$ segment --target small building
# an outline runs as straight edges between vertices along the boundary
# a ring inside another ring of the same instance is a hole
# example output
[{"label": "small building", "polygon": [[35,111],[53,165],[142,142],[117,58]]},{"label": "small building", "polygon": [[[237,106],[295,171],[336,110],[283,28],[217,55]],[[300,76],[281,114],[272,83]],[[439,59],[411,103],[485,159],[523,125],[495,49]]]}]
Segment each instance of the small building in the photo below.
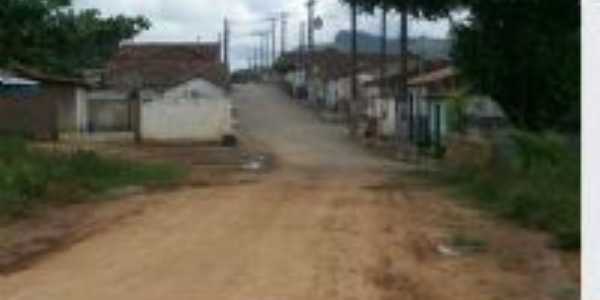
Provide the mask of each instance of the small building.
[{"label": "small building", "polygon": [[90,96],[90,119],[97,130],[134,130],[139,138],[146,141],[175,142],[179,141],[200,142],[219,141],[234,136],[232,113],[232,103],[225,90],[229,75],[225,65],[220,62],[220,43],[132,43],[122,45],[117,53],[108,64],[103,80],[103,88],[93,91]]},{"label": "small building", "polygon": [[18,134],[40,139],[59,139],[62,133],[74,132],[85,130],[87,122],[86,117],[87,105],[86,98],[87,84],[79,79],[51,75],[28,68],[20,66],[1,73],[0,104],[0,132],[10,134]]},{"label": "small building", "polygon": [[[378,134],[383,137],[398,137],[403,140],[409,141],[413,144],[426,145],[445,145],[448,135],[458,130],[457,117],[455,111],[459,105],[463,115],[464,130],[471,132],[479,132],[503,126],[505,119],[502,109],[489,97],[472,93],[460,94],[463,86],[459,81],[459,72],[453,65],[434,64],[427,71],[418,73],[412,71],[408,80],[408,102],[397,101],[396,97],[400,94],[397,83],[389,90],[387,96],[374,98],[373,105],[370,109],[372,115],[378,117]],[[395,82],[402,79],[395,75],[385,79]],[[368,86],[380,85],[381,81],[368,82]],[[461,97],[465,99],[462,104],[456,103],[456,99]]]},{"label": "small building", "polygon": [[448,66],[423,73],[413,77],[408,80],[409,90],[409,100],[408,107],[404,107],[408,114],[406,125],[409,131],[409,139],[416,143],[442,145],[449,131],[448,108],[448,102],[458,90],[458,71],[452,66]]},{"label": "small building", "polygon": [[373,130],[375,136],[387,139],[397,136],[397,130],[405,131],[403,127],[397,128],[396,119],[396,113],[397,109],[401,111],[402,104],[397,105],[400,83],[406,76],[410,77],[417,74],[419,66],[417,57],[410,54],[407,67],[408,75],[402,74],[402,65],[396,59],[385,67],[385,74],[382,78],[380,69],[378,69],[376,75],[373,79],[363,83],[363,88],[365,92],[366,110],[366,115],[371,121],[375,128]]}]

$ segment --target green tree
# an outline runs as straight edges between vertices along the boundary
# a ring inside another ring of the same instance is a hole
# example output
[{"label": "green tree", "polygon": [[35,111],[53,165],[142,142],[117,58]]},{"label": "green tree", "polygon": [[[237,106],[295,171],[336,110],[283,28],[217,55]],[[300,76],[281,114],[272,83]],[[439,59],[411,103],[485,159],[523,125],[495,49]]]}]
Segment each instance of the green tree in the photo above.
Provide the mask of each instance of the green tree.
[{"label": "green tree", "polygon": [[133,37],[150,26],[149,20],[141,16],[131,17],[120,15],[103,18],[98,10],[92,9],[76,11],[72,8],[70,0],[3,0],[0,10],[0,66],[6,66],[12,64],[21,64],[35,67],[42,70],[61,74],[72,75],[85,68],[92,68],[101,66],[117,48],[120,41]]},{"label": "green tree", "polygon": [[498,101],[513,123],[520,128],[537,131],[548,129],[567,130],[578,130],[580,122],[579,111],[580,87],[580,28],[579,5],[576,1],[568,0],[540,1],[528,0],[509,4],[510,1],[474,1],[470,6],[471,16],[466,24],[455,27],[456,39],[454,50],[454,58],[468,80],[474,84],[478,90],[488,94]]},{"label": "green tree", "polygon": [[456,25],[452,31],[455,42],[453,56],[463,75],[478,91],[492,96],[505,111],[514,125],[522,129],[537,131],[549,129],[574,131],[580,128],[580,1],[568,0],[522,0],[518,1],[508,0],[485,1],[481,0],[341,0],[347,3],[355,2],[368,12],[382,5],[398,10],[407,9],[412,15],[432,19],[450,16],[451,11],[464,10],[468,12],[468,20],[464,23]]}]

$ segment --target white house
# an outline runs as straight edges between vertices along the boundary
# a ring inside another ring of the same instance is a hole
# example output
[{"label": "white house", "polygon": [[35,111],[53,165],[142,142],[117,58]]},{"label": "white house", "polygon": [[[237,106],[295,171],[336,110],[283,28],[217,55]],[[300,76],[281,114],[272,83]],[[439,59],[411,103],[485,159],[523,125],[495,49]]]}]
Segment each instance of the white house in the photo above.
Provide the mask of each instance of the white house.
[{"label": "white house", "polygon": [[142,100],[140,126],[141,136],[144,140],[163,141],[219,141],[229,136],[234,136],[231,102],[227,97],[223,89],[203,79],[195,78],[159,93],[150,89],[141,93]]},{"label": "white house", "polygon": [[120,95],[121,103],[125,102],[130,103],[129,108],[134,111],[126,115],[115,100],[105,96],[112,94],[104,91],[95,95],[104,97],[92,96],[90,101],[95,101],[107,103],[112,101],[111,111],[112,119],[107,115],[96,120],[103,122],[116,122],[115,127],[123,127],[123,116],[127,115],[139,138],[144,141],[175,142],[207,142],[229,140],[235,136],[232,114],[232,103],[224,88],[228,79],[228,71],[220,61],[220,45],[216,43],[132,43],[121,46],[117,54],[108,64],[104,80],[106,88],[114,94]]}]

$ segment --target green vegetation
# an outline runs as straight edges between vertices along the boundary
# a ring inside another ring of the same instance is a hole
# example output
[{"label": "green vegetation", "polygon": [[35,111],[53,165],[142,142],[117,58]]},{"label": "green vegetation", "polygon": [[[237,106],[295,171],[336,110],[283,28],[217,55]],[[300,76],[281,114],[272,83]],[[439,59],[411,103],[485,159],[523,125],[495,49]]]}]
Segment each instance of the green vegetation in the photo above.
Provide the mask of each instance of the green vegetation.
[{"label": "green vegetation", "polygon": [[133,16],[115,15],[104,18],[97,9],[74,10],[71,0],[2,0],[0,7],[0,67],[5,67],[14,64],[26,65],[47,72],[68,75],[76,75],[78,71],[88,68],[97,68],[102,66],[118,47],[119,42],[133,37],[142,31],[150,27],[150,22],[142,16]]},{"label": "green vegetation", "polygon": [[7,218],[25,216],[38,206],[48,204],[65,204],[81,202],[100,198],[91,196],[100,194],[110,189],[135,185],[162,184],[171,183],[183,174],[182,170],[172,166],[143,164],[103,158],[92,152],[82,151],[73,154],[55,153],[32,149],[21,139],[13,138],[1,138],[0,143],[0,218]]},{"label": "green vegetation", "polygon": [[443,170],[443,177],[483,208],[516,221],[525,226],[550,232],[556,237],[557,246],[566,249],[578,249],[580,244],[580,159],[577,147],[569,146],[565,139],[555,134],[538,135],[528,133],[518,132],[510,135],[507,141],[496,144],[492,161],[484,165],[456,166]]}]

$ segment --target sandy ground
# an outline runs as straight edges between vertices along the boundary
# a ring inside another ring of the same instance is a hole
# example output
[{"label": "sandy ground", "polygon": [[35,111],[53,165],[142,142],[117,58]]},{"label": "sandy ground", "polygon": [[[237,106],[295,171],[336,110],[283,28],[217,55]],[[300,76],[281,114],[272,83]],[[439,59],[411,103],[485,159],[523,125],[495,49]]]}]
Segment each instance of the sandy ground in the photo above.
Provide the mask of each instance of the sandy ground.
[{"label": "sandy ground", "polygon": [[[175,190],[134,195],[117,205],[109,205],[108,209],[120,210],[125,203],[144,203],[144,208],[101,231],[44,258],[24,270],[0,277],[0,299],[12,300],[23,299],[57,300],[82,299],[237,299],[241,300],[334,299],[352,300],[367,299],[572,299],[574,284],[558,252],[548,249],[546,235],[516,228],[445,199],[439,189],[401,174],[405,166],[376,157],[350,141],[341,127],[322,123],[309,111],[292,102],[275,89],[261,86],[243,86],[235,88],[245,142],[276,155],[276,169],[251,183],[232,185],[183,186]],[[458,234],[485,242],[484,248],[469,252],[451,243],[452,237]]]}]

